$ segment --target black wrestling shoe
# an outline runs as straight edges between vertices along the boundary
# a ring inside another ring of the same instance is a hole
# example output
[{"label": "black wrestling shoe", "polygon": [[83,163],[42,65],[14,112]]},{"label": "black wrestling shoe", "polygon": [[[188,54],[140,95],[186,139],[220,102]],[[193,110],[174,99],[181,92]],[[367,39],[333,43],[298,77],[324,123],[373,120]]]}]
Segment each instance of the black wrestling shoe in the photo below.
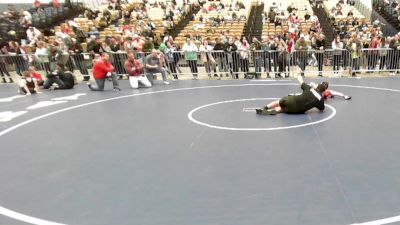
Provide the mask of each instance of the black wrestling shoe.
[{"label": "black wrestling shoe", "polygon": [[261,115],[276,115],[278,112],[275,110],[258,109],[257,109],[256,110],[256,114]]},{"label": "black wrestling shoe", "polygon": [[264,115],[275,115],[278,113],[276,110],[264,110],[264,114],[265,113]]}]

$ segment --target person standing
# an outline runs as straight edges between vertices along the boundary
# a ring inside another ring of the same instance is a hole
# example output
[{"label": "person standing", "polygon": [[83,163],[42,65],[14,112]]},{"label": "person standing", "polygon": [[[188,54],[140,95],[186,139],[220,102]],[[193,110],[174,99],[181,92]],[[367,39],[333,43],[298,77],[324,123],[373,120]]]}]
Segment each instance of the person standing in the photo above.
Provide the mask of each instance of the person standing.
[{"label": "person standing", "polygon": [[199,49],[200,53],[200,58],[203,63],[204,63],[205,69],[209,77],[212,77],[212,73],[214,73],[215,65],[216,63],[214,58],[211,53],[212,49],[213,51],[213,46],[209,45],[208,40],[203,40],[203,42]]},{"label": "person standing", "polygon": [[241,71],[244,72],[245,76],[246,78],[249,71],[249,52],[250,46],[245,38],[244,37],[239,48],[240,60]]},{"label": "person standing", "polygon": [[104,86],[106,78],[111,78],[113,82],[113,89],[114,91],[118,91],[122,90],[119,87],[117,75],[115,74],[114,69],[110,61],[108,53],[102,53],[101,58],[93,61],[93,76],[95,80],[97,85],[93,86],[92,87],[91,83],[87,83],[88,86],[90,90],[95,91],[104,91]]},{"label": "person standing", "polygon": [[304,73],[306,68],[308,55],[308,47],[309,47],[304,37],[304,34],[301,34],[295,45],[296,54],[297,56],[298,64],[301,70],[301,76],[304,77]]},{"label": "person standing", "polygon": [[315,46],[314,47],[316,51],[315,50],[316,59],[317,57],[318,69],[318,76],[321,77],[322,77],[323,66],[324,60],[324,51],[326,43],[325,38],[326,37],[322,34],[319,34],[315,42]]},{"label": "person standing", "polygon": [[190,69],[193,75],[193,79],[196,80],[198,79],[197,57],[197,55],[198,48],[197,47],[190,38],[188,38],[182,48],[182,51],[184,51],[185,60],[188,62]]},{"label": "person standing", "polygon": [[343,47],[343,43],[341,41],[339,36],[337,36],[335,40],[332,42],[333,58],[333,66],[334,74],[338,74],[338,72],[340,68],[340,63],[342,56]]},{"label": "person standing", "polygon": [[235,58],[235,52],[237,51],[237,47],[234,42],[234,39],[230,37],[228,43],[225,44],[224,49],[225,53],[227,57],[227,64],[232,78],[237,79],[239,78],[238,73],[238,68],[237,61]]}]

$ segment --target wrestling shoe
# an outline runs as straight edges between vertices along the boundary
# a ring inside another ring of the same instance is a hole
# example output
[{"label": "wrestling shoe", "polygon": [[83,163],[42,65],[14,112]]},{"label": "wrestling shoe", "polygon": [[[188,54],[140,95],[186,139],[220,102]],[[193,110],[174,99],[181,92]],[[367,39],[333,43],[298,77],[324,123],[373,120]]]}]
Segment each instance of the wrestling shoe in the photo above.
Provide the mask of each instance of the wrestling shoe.
[{"label": "wrestling shoe", "polygon": [[344,96],[345,101],[346,100],[349,100],[353,97],[349,96]]},{"label": "wrestling shoe", "polygon": [[87,82],[89,83],[86,83],[88,87],[88,88],[92,90],[92,88],[91,83]]},{"label": "wrestling shoe", "polygon": [[278,112],[275,110],[264,110],[263,114],[264,112],[264,115],[276,115]]},{"label": "wrestling shoe", "polygon": [[260,109],[256,109],[256,114],[262,114],[262,111],[264,110]]},{"label": "wrestling shoe", "polygon": [[114,92],[118,92],[122,90],[118,87],[114,87],[113,90]]}]

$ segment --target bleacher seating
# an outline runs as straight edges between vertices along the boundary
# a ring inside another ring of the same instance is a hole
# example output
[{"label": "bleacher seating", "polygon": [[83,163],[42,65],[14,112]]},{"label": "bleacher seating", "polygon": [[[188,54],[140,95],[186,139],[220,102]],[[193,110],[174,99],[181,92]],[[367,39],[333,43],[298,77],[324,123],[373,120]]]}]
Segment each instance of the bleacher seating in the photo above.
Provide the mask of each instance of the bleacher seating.
[{"label": "bleacher seating", "polygon": [[[273,23],[267,23],[269,22],[264,23],[263,28],[263,36],[274,35],[289,30],[289,25],[288,21],[289,13],[286,8],[293,3],[293,5],[297,10],[295,14],[301,20],[298,26],[299,29],[304,30],[309,30],[312,25],[311,21],[304,22],[304,17],[308,11],[308,13],[312,12],[312,8],[308,0],[288,0],[290,1],[278,2],[279,6],[278,8],[282,10],[277,12],[280,13],[283,11],[284,15],[278,15],[276,16],[282,20],[282,26],[277,26]],[[276,7],[273,1],[266,1],[264,8],[268,12],[271,7]]]},{"label": "bleacher seating", "polygon": [[[214,3],[218,5],[220,2],[226,6],[224,9],[218,11],[216,10],[210,11],[206,13],[201,11],[195,15],[195,20],[190,22],[185,28],[175,39],[176,44],[183,45],[185,41],[186,37],[191,36],[192,37],[197,34],[197,35],[201,35],[203,40],[209,38],[214,41],[218,37],[225,32],[228,31],[231,36],[240,38],[243,34],[243,32],[247,19],[245,20],[226,21],[218,25],[213,22],[213,18],[217,18],[218,17],[223,18],[227,16],[232,14],[233,11],[229,11],[229,5],[232,3],[233,8],[237,1],[231,2],[230,0],[222,0],[219,2],[207,2],[203,7],[207,9],[210,4]],[[244,1],[243,3],[246,8],[235,12],[239,18],[242,16],[248,17],[251,7],[251,1]],[[203,18],[203,22],[200,21],[200,18]]]}]

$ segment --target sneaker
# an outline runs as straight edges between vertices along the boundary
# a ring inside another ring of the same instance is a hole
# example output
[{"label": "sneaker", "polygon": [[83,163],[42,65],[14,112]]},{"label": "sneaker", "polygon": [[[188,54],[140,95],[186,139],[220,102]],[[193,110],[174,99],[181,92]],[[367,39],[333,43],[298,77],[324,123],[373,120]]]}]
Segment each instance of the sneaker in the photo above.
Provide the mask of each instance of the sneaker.
[{"label": "sneaker", "polygon": [[275,110],[264,110],[265,115],[276,115],[278,112]]},{"label": "sneaker", "polygon": [[395,73],[389,73],[390,76],[395,76]]},{"label": "sneaker", "polygon": [[346,100],[349,100],[353,97],[349,96],[344,96],[345,101]]},{"label": "sneaker", "polygon": [[89,82],[87,83],[86,83],[88,87],[88,88],[92,90],[92,87],[90,82]]},{"label": "sneaker", "polygon": [[122,90],[118,87],[114,87],[113,90],[114,92],[118,92]]},{"label": "sneaker", "polygon": [[166,85],[167,85],[171,84],[167,81],[162,82]]},{"label": "sneaker", "polygon": [[14,83],[14,80],[11,78],[9,78],[9,83]]},{"label": "sneaker", "polygon": [[262,114],[262,112],[263,110],[259,108],[255,110],[256,112],[256,114]]}]

